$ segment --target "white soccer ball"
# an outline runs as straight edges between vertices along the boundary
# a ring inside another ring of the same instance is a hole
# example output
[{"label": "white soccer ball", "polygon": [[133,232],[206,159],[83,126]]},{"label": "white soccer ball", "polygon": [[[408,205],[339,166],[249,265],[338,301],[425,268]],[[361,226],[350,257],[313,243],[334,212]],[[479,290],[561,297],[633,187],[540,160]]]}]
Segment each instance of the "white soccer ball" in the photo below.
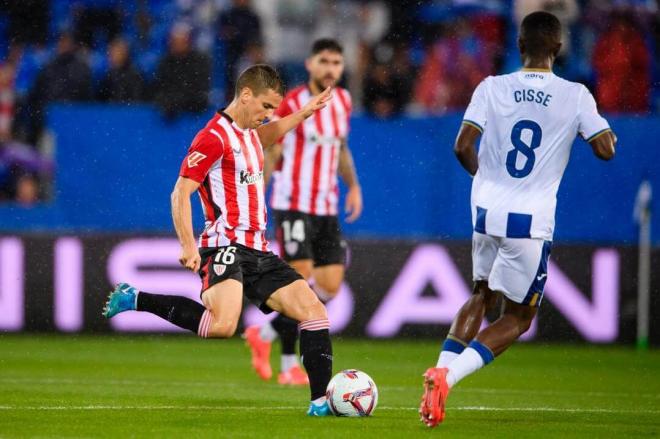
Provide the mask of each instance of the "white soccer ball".
[{"label": "white soccer ball", "polygon": [[326,393],[329,405],[333,413],[337,416],[359,417],[370,416],[376,408],[378,400],[378,390],[375,383],[370,376],[361,371],[353,369],[349,369],[336,374],[331,380],[328,385]]}]

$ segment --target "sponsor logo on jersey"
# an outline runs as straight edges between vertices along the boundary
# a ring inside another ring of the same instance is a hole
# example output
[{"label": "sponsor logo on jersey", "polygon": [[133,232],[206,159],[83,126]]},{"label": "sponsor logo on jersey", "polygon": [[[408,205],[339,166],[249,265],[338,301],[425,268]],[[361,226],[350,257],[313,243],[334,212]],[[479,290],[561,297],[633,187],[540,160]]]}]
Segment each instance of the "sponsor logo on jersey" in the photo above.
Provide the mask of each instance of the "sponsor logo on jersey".
[{"label": "sponsor logo on jersey", "polygon": [[251,173],[242,169],[240,172],[240,184],[250,185],[255,184],[263,180],[263,173],[264,172],[260,171],[256,173]]},{"label": "sponsor logo on jersey", "polygon": [[306,143],[317,144],[329,144],[337,141],[338,137],[330,135],[322,135],[317,132],[311,132],[306,138]]},{"label": "sponsor logo on jersey", "polygon": [[197,151],[193,151],[195,152],[190,153],[187,158],[187,164],[189,168],[195,167],[196,166],[203,160],[207,157],[206,155],[201,153]]}]

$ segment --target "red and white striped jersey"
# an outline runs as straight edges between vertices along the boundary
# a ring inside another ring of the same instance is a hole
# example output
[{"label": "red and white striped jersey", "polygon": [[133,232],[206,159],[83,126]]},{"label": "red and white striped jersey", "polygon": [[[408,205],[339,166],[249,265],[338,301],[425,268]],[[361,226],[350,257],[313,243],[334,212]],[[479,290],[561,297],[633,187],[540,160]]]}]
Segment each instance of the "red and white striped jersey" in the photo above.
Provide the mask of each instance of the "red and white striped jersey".
[{"label": "red and white striped jersey", "polygon": [[256,130],[252,129],[242,129],[226,114],[219,112],[196,135],[181,166],[180,175],[200,183],[199,192],[205,216],[205,228],[199,239],[199,247],[218,247],[237,243],[261,251],[267,251],[268,242],[265,237],[266,221],[266,209],[263,179],[263,149]]},{"label": "red and white striped jersey", "polygon": [[[332,92],[332,98],[327,106],[310,117],[297,127],[286,134],[281,140],[283,147],[282,157],[273,174],[273,190],[271,200],[271,207],[278,210],[296,211],[314,215],[337,215],[338,191],[337,173],[341,143],[347,136],[349,131],[349,119],[351,111],[351,100],[349,92],[337,86]],[[303,85],[288,93],[276,111],[277,116],[284,117],[300,109],[313,97],[307,85]]]}]

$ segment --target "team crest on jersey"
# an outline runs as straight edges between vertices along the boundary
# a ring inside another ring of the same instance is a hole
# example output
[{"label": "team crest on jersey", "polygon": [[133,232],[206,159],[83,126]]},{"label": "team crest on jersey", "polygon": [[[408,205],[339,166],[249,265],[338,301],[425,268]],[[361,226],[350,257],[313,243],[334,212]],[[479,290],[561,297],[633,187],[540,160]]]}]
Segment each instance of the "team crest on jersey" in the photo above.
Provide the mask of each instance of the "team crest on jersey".
[{"label": "team crest on jersey", "polygon": [[241,169],[240,174],[240,184],[245,184],[250,185],[255,184],[259,182],[263,179],[263,173],[264,172],[260,171],[256,173],[251,173],[247,171]]},{"label": "team crest on jersey", "polygon": [[188,155],[187,162],[188,167],[191,168],[196,166],[203,160],[207,157],[206,155],[201,153],[197,151],[194,151]]},{"label": "team crest on jersey", "polygon": [[299,247],[299,243],[295,241],[290,241],[285,243],[285,250],[288,255],[291,256],[295,255],[297,252]]},{"label": "team crest on jersey", "polygon": [[226,265],[220,264],[214,264],[213,266],[214,272],[215,272],[217,276],[221,276],[226,270]]}]

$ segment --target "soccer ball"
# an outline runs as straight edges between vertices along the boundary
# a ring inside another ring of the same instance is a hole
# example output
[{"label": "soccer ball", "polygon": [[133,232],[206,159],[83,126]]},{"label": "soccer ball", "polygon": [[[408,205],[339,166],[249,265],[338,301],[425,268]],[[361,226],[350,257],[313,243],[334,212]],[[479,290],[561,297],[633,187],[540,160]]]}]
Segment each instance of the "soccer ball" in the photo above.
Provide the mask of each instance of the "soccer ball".
[{"label": "soccer ball", "polygon": [[329,383],[327,389],[326,394],[329,405],[333,413],[337,416],[359,417],[370,416],[376,408],[378,400],[378,390],[374,382],[369,375],[361,371],[353,369],[349,369],[336,374]]}]

